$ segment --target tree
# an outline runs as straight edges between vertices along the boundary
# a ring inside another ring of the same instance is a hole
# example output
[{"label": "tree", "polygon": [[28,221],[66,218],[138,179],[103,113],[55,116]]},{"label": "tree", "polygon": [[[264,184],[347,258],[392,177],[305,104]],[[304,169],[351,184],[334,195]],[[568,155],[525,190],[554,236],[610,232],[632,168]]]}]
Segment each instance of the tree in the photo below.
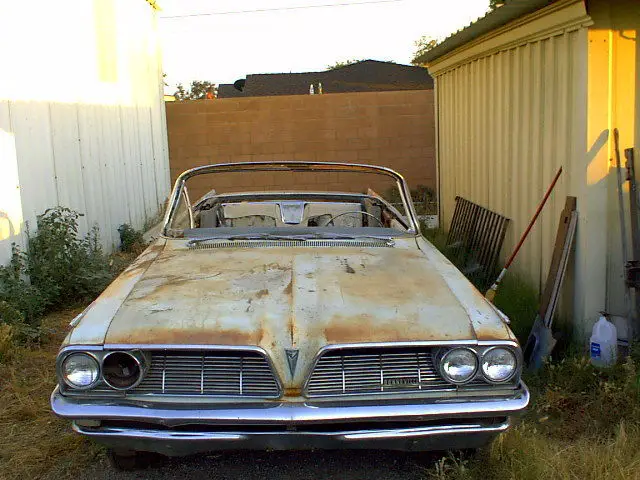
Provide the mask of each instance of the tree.
[{"label": "tree", "polygon": [[327,70],[332,70],[346,66],[364,61],[364,59],[350,59],[342,61],[337,61],[335,64],[327,66]]},{"label": "tree", "polygon": [[415,65],[420,65],[419,58],[427,52],[435,47],[438,43],[438,41],[432,37],[425,35],[413,43],[416,47],[411,63]]},{"label": "tree", "polygon": [[217,91],[216,85],[208,81],[198,81],[196,80],[191,82],[191,87],[187,90],[180,82],[177,86],[177,89],[173,96],[179,101],[192,100],[211,98],[215,98]]}]

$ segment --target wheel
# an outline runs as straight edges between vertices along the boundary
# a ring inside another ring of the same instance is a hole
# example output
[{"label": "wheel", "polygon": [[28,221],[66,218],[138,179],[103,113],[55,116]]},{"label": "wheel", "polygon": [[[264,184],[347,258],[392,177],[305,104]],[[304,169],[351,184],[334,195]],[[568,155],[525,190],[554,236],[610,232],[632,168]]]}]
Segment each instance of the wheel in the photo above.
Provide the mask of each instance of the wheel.
[{"label": "wheel", "polygon": [[109,449],[107,452],[107,457],[110,464],[114,469],[121,471],[128,471],[135,470],[138,466],[138,458],[139,454],[135,451],[116,451]]}]

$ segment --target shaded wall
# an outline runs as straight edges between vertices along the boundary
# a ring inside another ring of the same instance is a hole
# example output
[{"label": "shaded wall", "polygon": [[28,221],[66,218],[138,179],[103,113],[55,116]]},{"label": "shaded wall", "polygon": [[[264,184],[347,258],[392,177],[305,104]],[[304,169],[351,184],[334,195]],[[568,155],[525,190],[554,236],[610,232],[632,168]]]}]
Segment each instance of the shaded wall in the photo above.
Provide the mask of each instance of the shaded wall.
[{"label": "shaded wall", "polygon": [[[393,168],[405,176],[412,188],[421,184],[435,188],[435,169],[433,91],[409,91],[263,97],[166,103],[171,173],[172,181],[183,171],[196,166],[234,161],[301,160],[347,162],[381,165]],[[318,183],[292,173],[287,178],[280,175],[263,175],[258,183],[246,176],[247,184],[237,175],[219,179],[215,185],[203,186],[190,194],[195,199],[210,188],[225,191],[276,189],[322,190]],[[352,190],[350,179],[336,174],[330,180],[330,190]]]}]

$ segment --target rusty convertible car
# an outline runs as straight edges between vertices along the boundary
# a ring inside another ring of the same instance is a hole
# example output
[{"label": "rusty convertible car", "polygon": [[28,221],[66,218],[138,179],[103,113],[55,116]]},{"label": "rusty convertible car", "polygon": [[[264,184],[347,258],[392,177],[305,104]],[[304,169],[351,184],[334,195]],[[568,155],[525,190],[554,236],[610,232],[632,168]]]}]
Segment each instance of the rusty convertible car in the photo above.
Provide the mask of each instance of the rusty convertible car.
[{"label": "rusty convertible car", "polygon": [[486,300],[433,245],[419,234],[419,223],[407,184],[401,175],[387,168],[354,164],[282,161],[216,164],[194,168],[179,175],[171,195],[161,235],[74,321],[56,359],[59,384],[50,398],[54,413],[71,421],[74,430],[108,446],[116,466],[127,464],[140,451],[179,455],[223,449],[373,448],[403,450],[441,450],[479,447],[507,428],[529,402],[529,391],[521,379],[522,353],[506,317]]}]

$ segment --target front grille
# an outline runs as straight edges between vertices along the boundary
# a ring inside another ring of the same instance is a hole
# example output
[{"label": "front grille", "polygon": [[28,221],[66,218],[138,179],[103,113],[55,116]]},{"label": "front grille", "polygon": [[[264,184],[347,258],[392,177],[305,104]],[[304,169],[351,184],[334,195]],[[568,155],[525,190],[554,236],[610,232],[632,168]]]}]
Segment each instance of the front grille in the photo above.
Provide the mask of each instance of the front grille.
[{"label": "front grille", "polygon": [[[245,351],[189,350],[182,351],[155,350],[146,352],[151,357],[151,361],[142,381],[137,387],[126,392],[126,395],[159,395],[229,397],[275,398],[280,397],[280,388],[275,376],[266,358],[258,352]],[[123,393],[112,390],[104,383],[89,391],[81,392],[81,394],[110,395],[119,395]]]},{"label": "front grille", "polygon": [[329,351],[319,359],[307,383],[306,392],[309,397],[363,394],[385,394],[455,390],[454,386],[443,379],[435,368],[431,348],[405,348],[399,349],[381,348],[361,350],[356,349]]},{"label": "front grille", "polygon": [[198,395],[215,396],[246,396],[267,398],[279,396],[279,386],[265,357],[256,352],[178,351],[151,351],[152,360],[150,367],[142,382],[132,393],[149,394]]}]

